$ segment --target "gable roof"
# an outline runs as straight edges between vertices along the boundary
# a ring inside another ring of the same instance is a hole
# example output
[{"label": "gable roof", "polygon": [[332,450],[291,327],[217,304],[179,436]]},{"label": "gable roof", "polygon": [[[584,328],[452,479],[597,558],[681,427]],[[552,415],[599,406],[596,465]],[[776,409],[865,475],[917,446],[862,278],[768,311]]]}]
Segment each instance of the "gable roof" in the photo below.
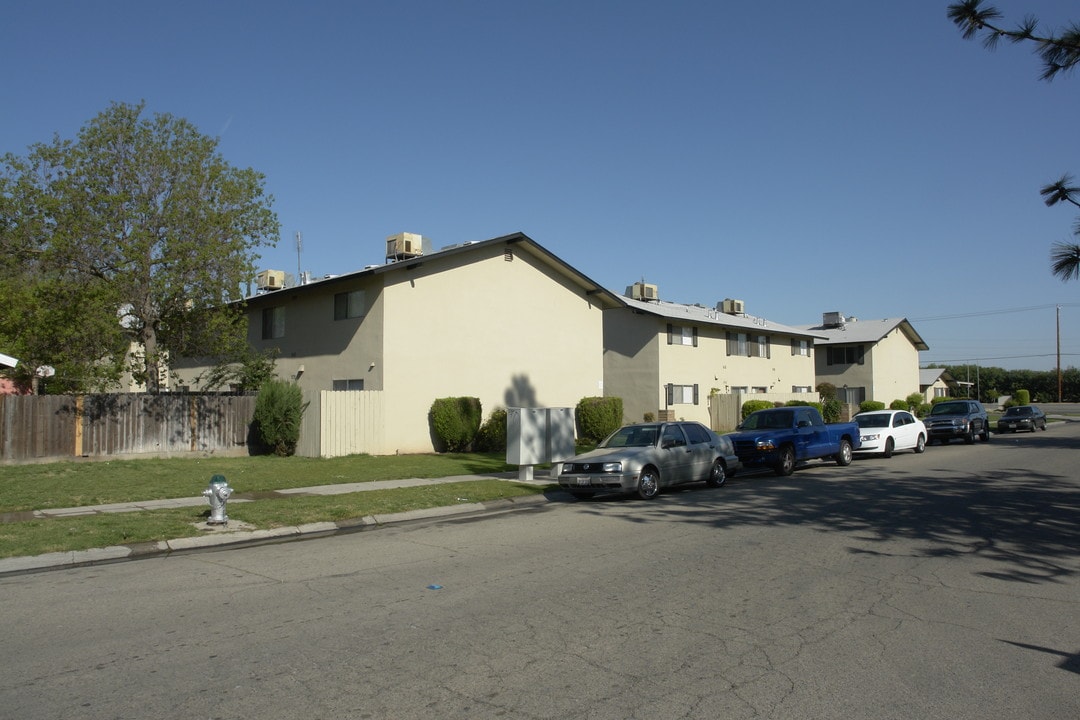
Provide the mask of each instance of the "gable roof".
[{"label": "gable roof", "polygon": [[824,337],[820,345],[860,343],[877,343],[899,328],[918,351],[928,350],[929,347],[906,318],[887,318],[880,320],[859,320],[849,319],[838,326],[815,325],[799,327]]},{"label": "gable roof", "polygon": [[523,233],[518,232],[486,240],[466,242],[407,259],[380,265],[373,265],[360,270],[313,280],[309,283],[251,296],[245,299],[246,303],[258,302],[285,292],[291,295],[299,293],[311,292],[360,277],[399,273],[420,267],[430,260],[459,257],[465,261],[468,255],[474,255],[494,245],[505,244],[517,252],[525,254],[577,286],[603,309],[618,307],[620,301],[618,297],[574,268]]},{"label": "gable roof", "polygon": [[808,331],[800,328],[773,323],[761,318],[743,315],[733,315],[699,305],[691,305],[662,301],[642,301],[618,295],[619,302],[635,313],[651,315],[681,323],[691,322],[733,329],[786,335],[794,337],[818,339],[826,337],[821,333]]},{"label": "gable roof", "polygon": [[952,375],[948,372],[946,368],[920,368],[919,373],[920,381],[920,385],[928,387],[935,384],[939,379],[948,384],[954,382]]}]

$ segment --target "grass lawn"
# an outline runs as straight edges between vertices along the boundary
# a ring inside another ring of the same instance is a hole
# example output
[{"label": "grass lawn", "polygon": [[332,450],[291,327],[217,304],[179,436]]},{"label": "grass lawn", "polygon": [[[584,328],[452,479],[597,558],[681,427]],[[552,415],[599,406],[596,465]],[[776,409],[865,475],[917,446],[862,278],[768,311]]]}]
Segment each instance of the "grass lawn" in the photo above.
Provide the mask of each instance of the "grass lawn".
[{"label": "grass lawn", "polygon": [[[200,496],[213,474],[223,474],[237,494],[310,486],[418,477],[424,478],[514,471],[501,453],[389,456],[355,456],[329,459],[258,457],[100,461],[81,461],[0,467],[0,513],[145,500]],[[260,529],[346,519],[542,493],[545,488],[492,479],[409,488],[360,492],[331,496],[302,496],[229,503],[229,520],[246,522]],[[200,535],[195,525],[209,516],[209,503],[198,507],[0,523],[0,557],[28,556],[117,545],[127,545]]]}]

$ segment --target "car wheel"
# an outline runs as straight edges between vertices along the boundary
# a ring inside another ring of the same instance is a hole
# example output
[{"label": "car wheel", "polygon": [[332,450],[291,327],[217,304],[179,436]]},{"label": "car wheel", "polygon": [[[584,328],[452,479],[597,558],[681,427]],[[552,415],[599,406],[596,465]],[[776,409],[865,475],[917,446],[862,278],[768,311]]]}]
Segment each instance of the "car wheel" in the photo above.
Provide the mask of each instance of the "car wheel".
[{"label": "car wheel", "polygon": [[794,448],[790,446],[781,447],[779,460],[774,467],[774,474],[778,476],[790,476],[794,471],[796,462]]},{"label": "car wheel", "polygon": [[853,454],[851,443],[848,439],[842,439],[840,443],[840,449],[835,458],[837,465],[842,466],[846,466],[851,463]]},{"label": "car wheel", "polygon": [[973,444],[975,441],[975,434],[973,426],[969,425],[969,429],[964,437],[964,442],[967,444]]},{"label": "car wheel", "polygon": [[981,432],[979,436],[980,442],[989,442],[991,433],[990,432],[989,425],[984,424]]},{"label": "car wheel", "polygon": [[915,453],[919,454],[924,452],[926,448],[926,440],[924,435],[919,434],[914,450]]},{"label": "car wheel", "polygon": [[643,469],[638,479],[637,492],[638,496],[644,500],[650,500],[656,497],[659,492],[659,474],[654,467],[649,466]]},{"label": "car wheel", "polygon": [[882,455],[885,458],[891,458],[893,454],[895,448],[893,438],[889,437],[891,438],[887,438],[884,449]]},{"label": "car wheel", "polygon": [[727,478],[725,468],[722,460],[716,459],[714,462],[707,480],[707,484],[712,487],[722,487],[726,482]]}]

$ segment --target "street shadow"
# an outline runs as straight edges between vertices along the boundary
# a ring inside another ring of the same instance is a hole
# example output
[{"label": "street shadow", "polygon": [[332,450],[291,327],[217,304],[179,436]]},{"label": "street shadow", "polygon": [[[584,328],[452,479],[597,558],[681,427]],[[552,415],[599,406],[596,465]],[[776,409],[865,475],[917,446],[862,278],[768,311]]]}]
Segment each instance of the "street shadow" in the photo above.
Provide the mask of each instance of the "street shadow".
[{"label": "street shadow", "polygon": [[[849,553],[891,555],[890,540],[914,540],[921,549],[908,552],[919,558],[973,556],[995,561],[994,570],[978,573],[986,577],[1022,584],[1058,583],[1076,574],[1076,560],[1080,547],[1080,488],[1075,479],[1021,467],[1000,467],[989,473],[934,470],[933,480],[904,470],[903,455],[888,460],[856,462],[842,470],[831,463],[811,463],[783,479],[767,473],[740,474],[718,490],[697,483],[664,491],[655,501],[643,502],[623,496],[599,496],[583,503],[583,510],[635,523],[670,522],[700,523],[719,528],[743,526],[806,526],[822,532],[845,532],[861,545],[847,548]],[[1039,436],[1038,442],[1057,447],[1076,449],[1076,440]],[[950,452],[947,446],[932,452]]]}]

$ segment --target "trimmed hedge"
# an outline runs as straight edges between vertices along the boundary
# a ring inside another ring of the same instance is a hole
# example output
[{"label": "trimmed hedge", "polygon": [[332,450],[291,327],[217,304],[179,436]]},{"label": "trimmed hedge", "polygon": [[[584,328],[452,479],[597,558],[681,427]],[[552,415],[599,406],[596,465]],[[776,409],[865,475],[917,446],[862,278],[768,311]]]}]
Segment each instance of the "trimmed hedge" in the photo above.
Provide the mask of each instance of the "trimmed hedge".
[{"label": "trimmed hedge", "polygon": [[812,407],[818,410],[818,412],[823,414],[823,406],[821,402],[796,400],[786,403],[786,406],[791,407],[803,406],[804,407]]},{"label": "trimmed hedge", "polygon": [[436,448],[441,452],[465,452],[469,450],[479,430],[482,416],[480,399],[473,397],[453,397],[437,399],[434,401],[429,412],[429,421]]},{"label": "trimmed hedge", "polygon": [[748,400],[743,403],[741,410],[741,415],[742,419],[746,419],[751,413],[761,410],[774,408],[776,405],[773,401],[757,400]]},{"label": "trimmed hedge", "polygon": [[481,452],[494,452],[506,450],[507,436],[507,411],[502,408],[496,408],[489,417],[480,427],[475,440],[476,449]]},{"label": "trimmed hedge", "polygon": [[883,402],[866,400],[860,403],[859,406],[859,412],[866,412],[884,410],[886,406]]},{"label": "trimmed hedge", "polygon": [[588,397],[580,399],[576,407],[576,414],[579,439],[595,442],[599,442],[616,430],[622,425],[623,411],[623,403],[621,397]]}]

